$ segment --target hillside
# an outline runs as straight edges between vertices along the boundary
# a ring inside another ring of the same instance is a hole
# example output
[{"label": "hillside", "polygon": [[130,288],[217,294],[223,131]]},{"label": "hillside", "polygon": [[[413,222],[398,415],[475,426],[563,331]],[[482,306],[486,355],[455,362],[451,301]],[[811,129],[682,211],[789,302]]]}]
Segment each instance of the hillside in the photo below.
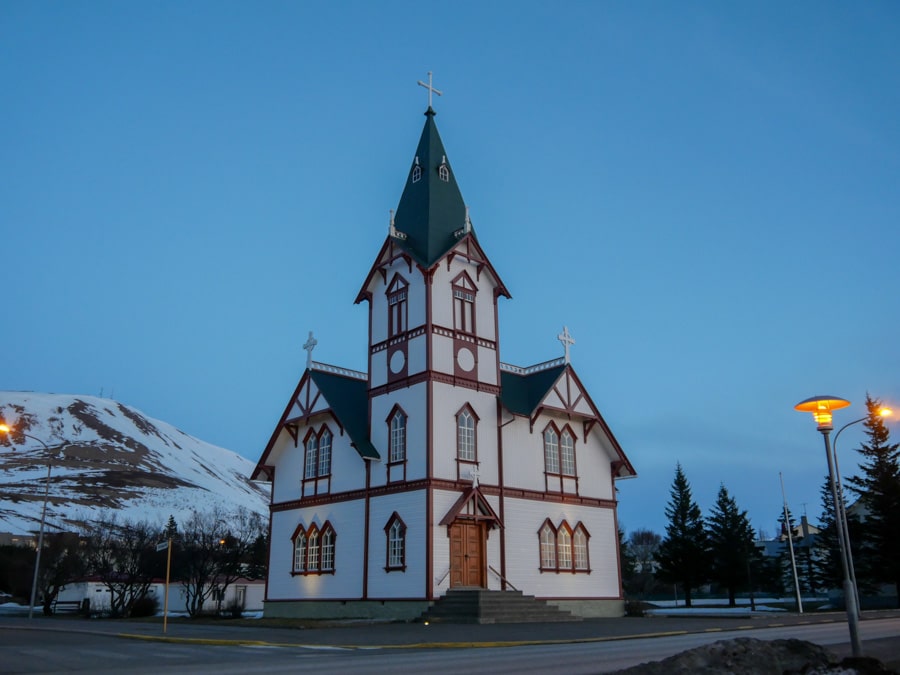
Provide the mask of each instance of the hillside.
[{"label": "hillside", "polygon": [[[47,518],[47,530],[76,529],[81,522],[115,514],[119,520],[145,520],[164,523],[172,514],[179,523],[193,510],[208,510],[218,505],[230,511],[240,507],[263,514],[267,513],[268,491],[248,479],[254,464],[233,452],[201,441],[119,402],[98,397],[20,392],[0,392],[0,418],[16,430],[45,441],[53,457]],[[39,442],[14,434],[0,434],[0,531],[21,534],[37,530],[44,493],[48,456]]]}]

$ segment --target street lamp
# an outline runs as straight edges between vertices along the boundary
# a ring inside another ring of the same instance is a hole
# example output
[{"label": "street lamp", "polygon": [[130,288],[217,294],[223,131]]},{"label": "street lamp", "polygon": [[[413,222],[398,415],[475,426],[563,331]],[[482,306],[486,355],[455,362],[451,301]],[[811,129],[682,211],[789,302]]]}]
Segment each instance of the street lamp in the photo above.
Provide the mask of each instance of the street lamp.
[{"label": "street lamp", "polygon": [[844,399],[832,396],[817,396],[805,400],[795,405],[795,409],[802,412],[811,412],[824,439],[829,473],[829,481],[835,507],[835,520],[841,557],[843,576],[843,588],[850,635],[852,653],[855,658],[862,655],[858,631],[858,611],[856,605],[856,595],[849,574],[848,550],[845,544],[843,527],[836,484],[833,457],[830,441],[830,434],[833,429],[832,411],[849,406],[850,402]]},{"label": "street lamp", "polygon": [[[41,439],[23,432],[17,432],[22,436],[39,442],[44,448],[48,455],[47,464],[47,473],[45,483],[45,489],[41,514],[39,533],[30,599],[28,618],[32,620],[34,609],[39,573],[47,506],[49,495],[50,480],[52,463],[49,456],[50,450],[46,443]],[[10,434],[12,430],[6,423],[0,424],[0,432]]]},{"label": "street lamp", "polygon": [[[869,417],[868,415],[843,425],[835,435],[832,444],[832,452],[837,483],[837,488],[840,498],[840,504],[835,507],[840,509],[843,528],[840,534],[844,539],[844,546],[846,547],[850,578],[856,595],[856,604],[857,612],[860,612],[859,592],[855,572],[849,530],[849,523],[847,517],[842,483],[838,460],[837,447],[837,442],[841,433],[850,426],[866,421]],[[878,416],[885,417],[894,414],[890,408],[882,407],[877,412]]]}]

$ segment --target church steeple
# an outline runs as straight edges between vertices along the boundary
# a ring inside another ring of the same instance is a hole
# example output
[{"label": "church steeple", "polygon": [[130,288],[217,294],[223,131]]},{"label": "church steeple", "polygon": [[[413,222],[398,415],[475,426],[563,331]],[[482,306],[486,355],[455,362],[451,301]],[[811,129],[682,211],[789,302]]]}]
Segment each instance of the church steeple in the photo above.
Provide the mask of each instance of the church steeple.
[{"label": "church steeple", "polygon": [[465,205],[434,120],[435,112],[429,104],[426,114],[426,120],[394,220],[395,229],[405,235],[406,239],[398,239],[397,243],[404,248],[422,265],[429,267],[451,248],[457,241],[456,233],[467,228],[468,218]]}]

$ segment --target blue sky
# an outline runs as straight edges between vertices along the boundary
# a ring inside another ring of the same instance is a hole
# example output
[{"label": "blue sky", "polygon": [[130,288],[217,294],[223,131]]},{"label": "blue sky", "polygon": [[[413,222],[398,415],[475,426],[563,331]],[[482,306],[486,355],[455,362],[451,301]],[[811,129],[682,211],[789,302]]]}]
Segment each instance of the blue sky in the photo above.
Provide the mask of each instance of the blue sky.
[{"label": "blue sky", "polygon": [[[384,238],[423,124],[427,93],[415,83],[434,71],[436,119],[481,243],[514,298],[501,303],[501,359],[525,366],[562,355],[556,336],[566,324],[576,340],[571,362],[639,473],[638,479],[620,483],[620,524],[661,531],[676,461],[680,461],[705,513],[723,482],[759,528],[772,532],[781,506],[780,471],[793,512],[818,518],[826,460],[811,417],[793,411],[793,404],[815,394],[841,395],[855,405],[836,415],[836,425],[863,416],[865,392],[900,405],[897,302],[900,207],[900,6],[895,3],[430,2],[131,2],[38,3],[9,0],[0,4],[0,221],[4,301],[0,389],[107,395],[256,461],[305,366],[304,340],[314,330],[319,361],[365,370],[367,306],[352,303]],[[859,425],[841,435],[842,468],[853,473]]]}]

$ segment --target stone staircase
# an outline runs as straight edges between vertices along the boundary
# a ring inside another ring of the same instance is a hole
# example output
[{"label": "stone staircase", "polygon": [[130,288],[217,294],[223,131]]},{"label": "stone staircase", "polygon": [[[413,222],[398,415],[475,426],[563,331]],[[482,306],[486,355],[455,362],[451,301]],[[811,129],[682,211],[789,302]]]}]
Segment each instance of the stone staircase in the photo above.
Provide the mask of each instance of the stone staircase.
[{"label": "stone staircase", "polygon": [[523,595],[521,591],[498,591],[479,589],[452,589],[436,600],[432,606],[420,616],[419,621],[438,623],[471,623],[482,624],[505,623],[531,623],[578,621],[582,620],[568,612],[549,605],[544,601],[529,595]]}]

